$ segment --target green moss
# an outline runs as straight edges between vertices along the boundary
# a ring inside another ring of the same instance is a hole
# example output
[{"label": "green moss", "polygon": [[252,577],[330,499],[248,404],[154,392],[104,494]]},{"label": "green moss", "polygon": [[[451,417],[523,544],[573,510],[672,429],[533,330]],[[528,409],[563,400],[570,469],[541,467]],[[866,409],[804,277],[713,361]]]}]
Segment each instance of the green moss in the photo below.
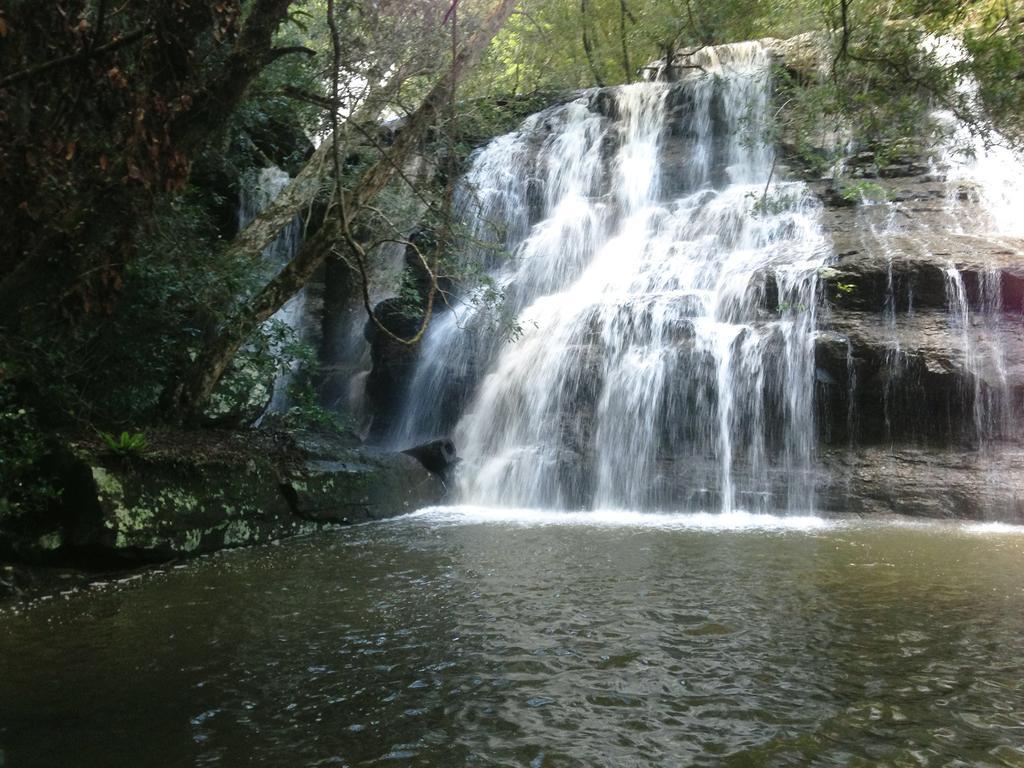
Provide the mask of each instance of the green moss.
[{"label": "green moss", "polygon": [[48,551],[53,551],[60,548],[63,543],[63,536],[58,532],[53,532],[42,536],[37,540],[37,544],[40,549]]},{"label": "green moss", "polygon": [[139,506],[127,506],[120,504],[115,508],[116,525],[118,532],[137,532],[145,530],[150,527],[156,516],[156,512],[152,509]]},{"label": "green moss", "polygon": [[101,499],[105,496],[109,498],[122,498],[124,492],[123,487],[119,480],[112,474],[102,467],[93,465],[92,468],[92,475],[97,487],[98,493]]},{"label": "green moss", "polygon": [[167,488],[158,493],[157,500],[162,508],[171,513],[177,513],[181,511],[195,512],[202,510],[202,502],[194,495],[175,488]]},{"label": "green moss", "polygon": [[245,520],[237,519],[228,522],[224,528],[223,533],[223,542],[226,547],[236,546],[252,542],[256,540],[259,532],[257,528]]},{"label": "green moss", "polygon": [[185,534],[183,542],[180,546],[180,550],[186,553],[191,553],[199,549],[203,539],[203,532],[198,529],[189,529]]}]

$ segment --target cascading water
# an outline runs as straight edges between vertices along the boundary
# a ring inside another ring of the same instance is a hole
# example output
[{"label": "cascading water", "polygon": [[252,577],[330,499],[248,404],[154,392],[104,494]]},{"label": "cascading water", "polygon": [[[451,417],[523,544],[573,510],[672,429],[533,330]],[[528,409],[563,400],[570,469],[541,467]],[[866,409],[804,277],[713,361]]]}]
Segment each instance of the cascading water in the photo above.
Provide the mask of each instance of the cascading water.
[{"label": "cascading water", "polygon": [[[1014,252],[1024,234],[1024,224],[1019,214],[1019,202],[1024,192],[1024,161],[1007,147],[1005,139],[996,132],[985,137],[975,134],[951,112],[939,109],[933,117],[947,128],[947,136],[938,149],[938,163],[948,183],[947,208],[952,221],[951,229],[965,234],[994,237],[1008,243],[1008,252]],[[1016,408],[1008,381],[1002,326],[1005,322],[1002,294],[1002,275],[998,264],[988,264],[975,270],[976,283],[972,302],[960,270],[951,262],[946,270],[946,293],[951,327],[960,331],[964,366],[971,390],[973,439],[983,446],[989,445],[993,439],[1015,437],[1018,432],[1012,416]],[[923,44],[943,65],[952,67],[968,60],[969,55],[961,42],[949,37],[931,37]],[[957,91],[976,111],[983,112],[976,80],[965,74],[957,82]]]},{"label": "cascading water", "polygon": [[[242,186],[238,214],[238,227],[241,232],[266,206],[270,204],[291,181],[291,177],[284,171],[276,166],[270,166],[260,170],[253,183]],[[302,222],[297,217],[287,225],[274,242],[265,248],[262,255],[270,270],[275,272],[291,261],[301,244],[302,234]],[[305,307],[305,289],[291,298],[272,318],[288,327],[295,334],[299,334]],[[294,373],[294,367],[279,375],[274,383],[273,395],[266,412],[282,412],[288,406],[287,393],[288,385]]]},{"label": "cascading water", "polygon": [[426,342],[397,443],[429,438],[449,430],[452,410],[460,417],[453,433],[463,458],[458,491],[464,501],[494,505],[593,508],[807,510],[813,506],[813,341],[817,273],[831,252],[818,224],[819,205],[802,184],[774,179],[773,151],[756,134],[768,119],[769,58],[758,42],[709,49],[699,63],[704,71],[676,84],[641,83],[598,92],[532,117],[515,133],[499,138],[479,154],[461,190],[461,204],[476,248],[506,249],[512,253],[493,273],[518,321],[520,336],[504,344],[469,307],[438,319]]},{"label": "cascading water", "polygon": [[1014,437],[1015,433],[1012,397],[1009,385],[1001,333],[1002,311],[1000,276],[994,269],[981,272],[974,309],[960,270],[951,262],[945,271],[950,326],[959,332],[963,361],[969,392],[965,393],[971,405],[972,418],[970,440],[982,446],[989,446],[994,439]]},{"label": "cascading water", "polygon": [[[898,208],[891,203],[885,203],[886,215],[882,224],[866,223],[862,226],[874,241],[884,244],[884,251],[886,255],[886,281],[885,296],[882,315],[888,340],[884,361],[887,374],[883,395],[883,415],[887,441],[892,439],[895,412],[905,410],[905,404],[898,396],[905,387],[904,377],[908,368],[908,356],[901,344],[898,331],[900,307],[904,299],[897,287],[894,272],[894,251],[889,240],[905,236],[904,223],[896,216]],[[906,312],[908,316],[912,313],[912,288],[907,285]],[[861,205],[870,207],[876,204],[864,199]]]},{"label": "cascading water", "polygon": [[[550,120],[563,120],[563,112],[589,114],[584,106],[572,104],[532,116],[516,132],[495,139],[476,158],[471,168],[456,190],[454,208],[462,218],[466,233],[462,259],[492,267],[524,241],[529,231],[528,190],[535,163],[540,163],[532,146],[543,139],[543,125]],[[476,371],[482,368],[497,349],[494,339],[496,334],[475,294],[460,302],[450,311],[436,315],[422,344],[421,359],[410,386],[413,396],[407,402],[391,441],[397,449],[443,435],[452,429],[475,383]],[[579,129],[599,131],[601,117],[590,114],[590,119],[578,121],[577,132],[560,136],[563,143],[579,136]],[[514,269],[496,275],[498,286],[509,290]],[[597,152],[587,165],[594,173],[600,167]],[[509,295],[509,309],[516,312],[513,295]],[[569,175],[575,169],[555,169]],[[514,286],[520,289],[520,305],[523,300],[522,286]],[[537,239],[544,234],[538,227]]]},{"label": "cascading water", "polygon": [[[948,344],[938,350],[959,368],[961,403],[952,408],[963,408],[964,424],[950,422],[952,439],[986,447],[996,440],[1018,434],[1013,414],[1021,409],[1010,388],[1005,342],[1016,319],[1007,318],[1003,305],[1002,267],[1012,264],[1022,232],[1012,205],[1024,189],[1024,164],[992,133],[987,142],[973,133],[950,111],[938,110],[931,113],[942,139],[933,148],[932,166],[926,180],[941,202],[936,206],[923,201],[922,211],[898,201],[902,191],[895,187],[897,201],[879,203],[866,200],[858,208],[856,231],[863,233],[860,252],[881,252],[887,258],[887,279],[883,319],[888,345],[884,361],[884,415],[887,441],[923,439],[938,426],[931,416],[922,417],[920,405],[926,393],[921,381],[921,357],[916,348],[929,328],[928,306],[916,324],[913,290],[917,281],[938,267],[945,282],[946,321],[952,333]],[[932,37],[922,41],[922,49],[944,67],[955,67],[967,61],[967,52],[958,40]],[[975,81],[964,75],[957,83],[958,95],[975,110],[982,112]],[[1005,248],[979,249],[976,243],[1005,243]],[[962,239],[958,248],[938,232]]]},{"label": "cascading water", "polygon": [[[1019,205],[1024,192],[1024,163],[1019,155],[1012,151],[1004,137],[995,132],[983,137],[950,111],[942,109],[934,112],[932,117],[948,127],[948,136],[939,149],[939,162],[949,183],[950,202],[964,231],[1019,238],[1024,236],[1024,221],[1019,214]],[[930,36],[924,41],[923,48],[934,55],[939,63],[947,67],[954,67],[970,60],[969,53],[959,40],[946,36]],[[959,76],[956,85],[957,93],[974,112],[982,115],[985,111],[976,80],[967,74]],[[957,205],[964,196],[975,197],[978,205],[972,207]]]}]

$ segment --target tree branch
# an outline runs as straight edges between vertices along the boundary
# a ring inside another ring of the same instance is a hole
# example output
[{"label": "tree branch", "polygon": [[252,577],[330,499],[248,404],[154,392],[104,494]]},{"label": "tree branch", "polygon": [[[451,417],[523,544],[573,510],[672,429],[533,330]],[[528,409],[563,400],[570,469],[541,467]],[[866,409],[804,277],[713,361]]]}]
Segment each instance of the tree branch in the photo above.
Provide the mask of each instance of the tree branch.
[{"label": "tree branch", "polygon": [[582,43],[591,72],[598,87],[604,87],[605,84],[598,68],[594,55],[594,48],[588,30],[588,7],[587,0],[580,0],[581,27]]},{"label": "tree branch", "polygon": [[[331,251],[337,239],[346,239],[337,215],[328,218],[316,233],[304,242],[295,257],[223,326],[193,362],[177,395],[179,410],[178,417],[186,421],[195,421],[238,350],[258,327],[303,287]],[[354,185],[340,194],[338,204],[343,206],[347,227],[360,210],[387,185],[394,175],[394,167],[415,150],[423,135],[441,112],[447,100],[455,72],[465,71],[479,60],[494,36],[512,12],[517,0],[499,0],[491,12],[460,48],[453,66],[435,84],[397,134],[387,153],[364,171]]]},{"label": "tree branch", "polygon": [[[243,98],[249,85],[264,68],[275,60],[272,44],[273,36],[282,22],[287,18],[288,10],[294,0],[254,0],[252,7],[225,63],[217,69],[213,78],[204,84],[196,95],[192,108],[183,113],[171,127],[180,145],[186,153],[208,138],[210,124],[218,124],[222,116],[232,111]],[[290,53],[294,49],[282,49]]]},{"label": "tree branch", "polygon": [[58,68],[89,59],[131,44],[138,41],[148,34],[152,32],[152,28],[147,26],[136,30],[122,37],[97,47],[86,49],[77,53],[55,59],[6,76],[0,79],[0,87],[4,87],[39,75]]},{"label": "tree branch", "polygon": [[847,58],[850,38],[850,30],[848,16],[848,4],[849,0],[839,0],[840,5],[841,23],[841,34],[840,45],[834,57],[832,67],[834,75],[838,66],[839,62]]},{"label": "tree branch", "polygon": [[[331,153],[334,170],[335,193],[338,201],[337,212],[338,225],[345,241],[355,258],[355,266],[360,280],[362,299],[366,313],[377,329],[393,340],[408,346],[415,345],[424,335],[431,319],[437,287],[437,278],[418,247],[413,246],[430,279],[430,287],[426,301],[426,307],[419,328],[413,336],[407,339],[396,334],[381,321],[374,311],[369,290],[369,278],[366,265],[367,255],[363,246],[353,235],[351,229],[351,219],[347,210],[347,196],[342,186],[343,180],[337,138],[340,132],[337,110],[332,108],[329,112],[332,134],[336,139],[332,144]],[[334,102],[339,102],[339,88],[341,48],[340,35],[334,13],[334,0],[327,0],[328,23],[331,36],[333,60],[331,82],[331,97]],[[453,18],[458,0],[453,0],[449,13],[444,19]],[[450,75],[453,87],[455,82],[455,71]],[[459,57],[453,55],[453,68]]]},{"label": "tree branch", "polygon": [[[631,65],[628,50],[626,35],[626,24],[627,16],[632,18],[632,14],[629,11],[626,4],[626,0],[620,0],[620,38],[622,59],[625,77],[627,83],[632,82],[635,74]],[[635,18],[633,22],[635,25]]]},{"label": "tree branch", "polygon": [[283,56],[300,53],[310,57],[315,57],[318,52],[305,46],[288,46],[286,47],[278,47],[270,49],[267,55],[267,63],[274,61]]}]

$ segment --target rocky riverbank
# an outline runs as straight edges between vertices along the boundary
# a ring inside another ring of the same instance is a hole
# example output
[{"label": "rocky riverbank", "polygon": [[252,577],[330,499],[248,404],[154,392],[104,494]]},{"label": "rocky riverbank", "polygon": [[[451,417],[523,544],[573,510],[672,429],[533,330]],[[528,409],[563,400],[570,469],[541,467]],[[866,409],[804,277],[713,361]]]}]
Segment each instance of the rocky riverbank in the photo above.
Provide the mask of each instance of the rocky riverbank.
[{"label": "rocky riverbank", "polygon": [[7,559],[47,564],[72,564],[96,567],[157,562],[233,547],[262,543],[332,525],[387,518],[441,500],[446,489],[440,476],[427,470],[419,460],[401,453],[376,453],[361,449],[343,435],[310,432],[288,433],[263,430],[237,431],[167,431],[148,433],[146,448],[132,455],[118,455],[93,438],[69,439],[64,449],[48,457],[47,470],[55,492],[47,510],[0,516],[0,551]]}]

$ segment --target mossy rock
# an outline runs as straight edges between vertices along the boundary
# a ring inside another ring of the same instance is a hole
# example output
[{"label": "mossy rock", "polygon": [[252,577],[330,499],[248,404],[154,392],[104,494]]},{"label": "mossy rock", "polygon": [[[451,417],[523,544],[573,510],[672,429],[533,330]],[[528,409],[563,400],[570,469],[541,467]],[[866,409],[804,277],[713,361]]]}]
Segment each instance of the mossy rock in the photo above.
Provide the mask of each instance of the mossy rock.
[{"label": "mossy rock", "polygon": [[79,525],[74,545],[89,550],[97,550],[128,559],[159,560],[267,541],[297,532],[301,527],[281,489],[281,478],[271,462],[252,459],[242,464],[163,460],[120,463],[90,463],[90,472],[95,491],[96,512],[90,524]]},{"label": "mossy rock", "polygon": [[436,502],[444,495],[444,485],[436,475],[430,473],[414,458],[401,454],[386,454],[377,456],[355,456],[345,461],[312,461],[289,477],[288,484],[296,514],[306,520],[335,523],[351,523],[392,517]]},{"label": "mossy rock", "polygon": [[[0,519],[0,549],[15,559],[47,563],[78,562],[157,562],[235,547],[258,544],[314,530],[323,525],[353,523],[396,516],[439,501],[445,492],[443,481],[405,454],[372,454],[337,443],[333,450],[264,456],[255,449],[212,450],[213,443],[232,441],[201,432],[179,437],[176,445],[126,460],[91,448],[78,448],[63,468],[63,491],[59,506],[15,527],[10,520]],[[225,433],[242,437],[251,433]]]}]

